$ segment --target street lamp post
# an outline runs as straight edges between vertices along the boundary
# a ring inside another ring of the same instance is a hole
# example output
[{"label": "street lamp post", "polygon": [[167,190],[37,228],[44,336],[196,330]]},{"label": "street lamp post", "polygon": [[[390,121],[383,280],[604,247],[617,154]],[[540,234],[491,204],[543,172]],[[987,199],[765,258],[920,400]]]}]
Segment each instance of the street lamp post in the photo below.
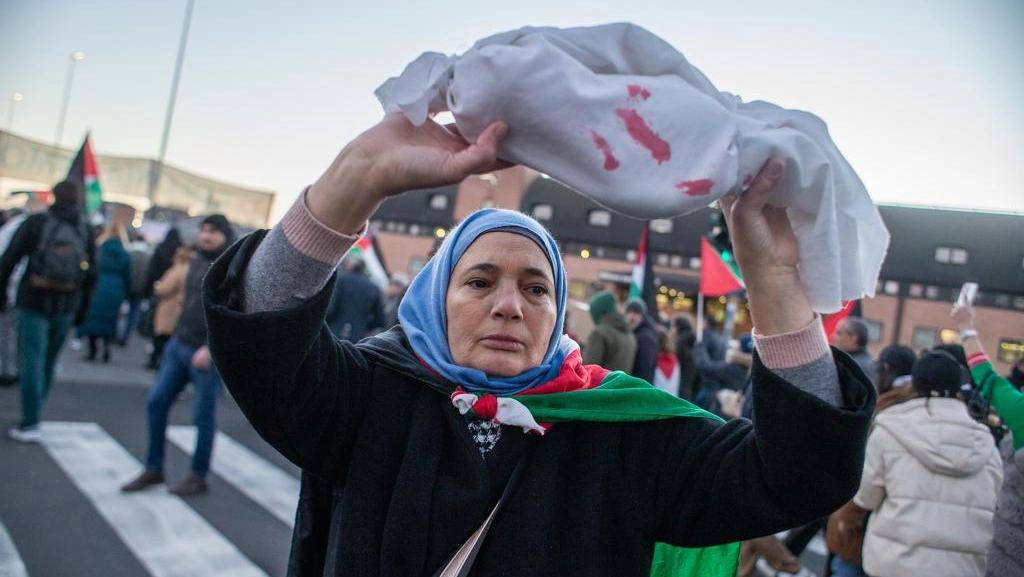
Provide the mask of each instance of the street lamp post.
[{"label": "street lamp post", "polygon": [[169,134],[175,106],[180,78],[187,44],[191,19],[195,0],[189,0],[187,5],[172,82],[171,91],[162,132],[161,141],[157,159],[151,163],[147,185],[147,198],[151,207],[155,204],[155,194],[158,187],[168,144]]},{"label": "street lamp post", "polygon": [[10,98],[11,102],[8,109],[6,125],[6,129],[9,133],[12,129],[14,116],[17,103],[23,100],[23,95],[18,92],[14,92]]},{"label": "street lamp post", "polygon": [[82,50],[71,53],[66,79],[62,105],[58,121],[55,137],[55,146],[60,147],[62,143],[63,131],[69,104],[74,74],[75,68],[77,63],[85,58],[85,54]]}]

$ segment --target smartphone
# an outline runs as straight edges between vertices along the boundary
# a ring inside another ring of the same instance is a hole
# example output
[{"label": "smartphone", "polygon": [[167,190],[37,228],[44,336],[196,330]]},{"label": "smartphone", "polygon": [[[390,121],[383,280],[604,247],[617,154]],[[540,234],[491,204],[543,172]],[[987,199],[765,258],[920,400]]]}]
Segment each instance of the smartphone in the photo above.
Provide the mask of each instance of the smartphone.
[{"label": "smartphone", "polygon": [[978,284],[974,282],[965,282],[962,286],[957,301],[957,305],[962,307],[974,303],[978,288]]}]

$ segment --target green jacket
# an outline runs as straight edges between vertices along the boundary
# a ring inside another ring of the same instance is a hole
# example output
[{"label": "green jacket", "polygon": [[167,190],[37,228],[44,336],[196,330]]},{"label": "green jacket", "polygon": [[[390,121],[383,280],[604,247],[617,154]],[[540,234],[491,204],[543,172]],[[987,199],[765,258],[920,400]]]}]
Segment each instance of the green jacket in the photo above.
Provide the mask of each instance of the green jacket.
[{"label": "green jacket", "polygon": [[628,323],[623,315],[616,311],[606,313],[595,326],[588,339],[582,353],[584,364],[597,364],[610,371],[620,370],[626,373],[632,372],[637,346],[635,337]]}]

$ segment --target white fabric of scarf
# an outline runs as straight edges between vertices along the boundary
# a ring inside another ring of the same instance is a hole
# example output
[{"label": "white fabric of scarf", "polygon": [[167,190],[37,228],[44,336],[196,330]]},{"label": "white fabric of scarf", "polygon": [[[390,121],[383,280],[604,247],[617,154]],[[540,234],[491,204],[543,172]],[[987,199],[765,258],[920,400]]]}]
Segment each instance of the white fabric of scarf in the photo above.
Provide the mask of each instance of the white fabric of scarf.
[{"label": "white fabric of scarf", "polygon": [[786,208],[799,244],[801,277],[815,310],[824,313],[840,310],[843,302],[873,295],[890,236],[863,184],[832,142],[824,122],[811,114],[759,101],[747,102],[719,90],[677,50],[650,32],[629,23],[566,29],[529,27],[484,38],[459,57],[426,52],[375,92],[387,112],[401,111],[417,126],[440,111],[451,111],[460,133],[472,143],[493,120],[505,120],[511,128],[499,152],[500,158],[541,171],[606,207],[639,219],[669,218],[697,210],[725,195],[741,193],[768,158],[776,154],[787,160],[786,176],[770,204]]}]

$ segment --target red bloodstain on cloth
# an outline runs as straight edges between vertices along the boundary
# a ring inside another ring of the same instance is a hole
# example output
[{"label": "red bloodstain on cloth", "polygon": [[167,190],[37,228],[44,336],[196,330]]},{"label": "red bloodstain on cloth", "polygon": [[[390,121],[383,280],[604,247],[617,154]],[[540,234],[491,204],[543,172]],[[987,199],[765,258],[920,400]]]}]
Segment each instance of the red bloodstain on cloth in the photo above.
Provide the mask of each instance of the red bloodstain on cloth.
[{"label": "red bloodstain on cloth", "polygon": [[668,142],[661,139],[658,134],[654,132],[646,122],[635,110],[620,108],[615,110],[615,114],[625,122],[627,132],[636,142],[650,151],[653,158],[660,164],[671,159],[671,148]]},{"label": "red bloodstain on cloth", "polygon": [[628,85],[627,88],[630,98],[639,98],[642,100],[647,100],[651,95],[649,91],[643,87],[639,85]]},{"label": "red bloodstain on cloth", "polygon": [[680,191],[690,196],[701,196],[709,194],[714,183],[712,179],[701,179],[699,180],[687,181],[681,182],[676,184],[676,188]]},{"label": "red bloodstain on cloth", "polygon": [[603,137],[595,131],[591,131],[593,140],[598,149],[604,154],[604,163],[603,168],[607,171],[612,171],[618,168],[620,164],[613,154],[611,147],[604,137]]}]

